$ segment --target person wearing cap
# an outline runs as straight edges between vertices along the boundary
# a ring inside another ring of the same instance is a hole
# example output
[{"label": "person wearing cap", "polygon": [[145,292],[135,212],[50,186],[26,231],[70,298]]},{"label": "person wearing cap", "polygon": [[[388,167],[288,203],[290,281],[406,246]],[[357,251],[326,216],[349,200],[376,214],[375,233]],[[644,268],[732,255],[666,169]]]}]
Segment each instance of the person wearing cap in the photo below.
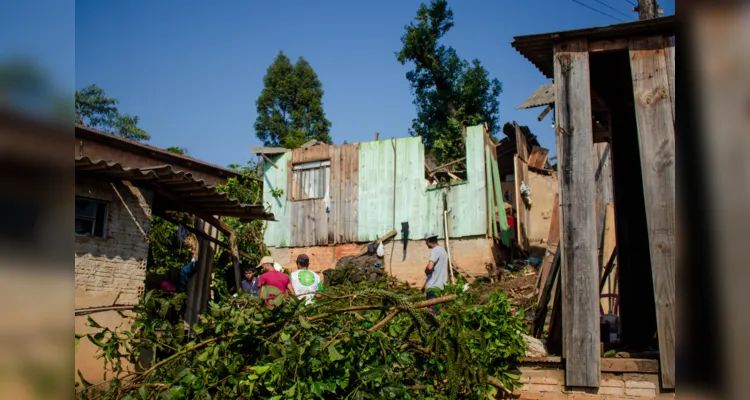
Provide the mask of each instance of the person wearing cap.
[{"label": "person wearing cap", "polygon": [[251,266],[246,266],[243,271],[244,275],[244,278],[241,282],[241,287],[244,292],[248,293],[252,296],[258,296],[259,288],[259,283],[258,268]]},{"label": "person wearing cap", "polygon": [[260,298],[265,300],[267,305],[273,307],[271,301],[277,297],[280,294],[284,296],[295,295],[294,289],[288,276],[282,272],[276,271],[274,267],[274,261],[272,257],[266,256],[261,259],[260,264],[257,268],[262,268],[263,274],[258,278],[259,294]]},{"label": "person wearing cap", "polygon": [[309,264],[309,257],[305,254],[299,254],[296,260],[297,270],[291,274],[291,280],[294,291],[300,300],[305,300],[307,305],[313,303],[312,298],[316,295],[317,291],[322,290],[321,278],[317,273],[308,270]]},{"label": "person wearing cap", "polygon": [[447,253],[438,243],[437,234],[431,233],[425,237],[427,247],[431,250],[428,263],[425,269],[426,279],[425,284],[422,289],[426,294],[426,298],[429,300],[437,297],[443,289],[448,280],[448,270]]}]

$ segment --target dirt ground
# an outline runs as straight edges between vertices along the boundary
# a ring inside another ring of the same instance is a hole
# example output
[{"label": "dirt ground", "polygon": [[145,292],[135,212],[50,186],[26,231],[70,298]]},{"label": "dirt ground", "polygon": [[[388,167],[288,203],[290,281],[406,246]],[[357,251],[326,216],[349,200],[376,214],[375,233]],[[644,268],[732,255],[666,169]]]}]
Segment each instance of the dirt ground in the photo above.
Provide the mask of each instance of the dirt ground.
[{"label": "dirt ground", "polygon": [[528,310],[535,306],[537,297],[536,290],[537,274],[532,268],[527,269],[529,270],[511,274],[505,273],[501,280],[497,282],[484,284],[480,287],[474,289],[481,293],[479,298],[483,301],[487,299],[492,293],[499,291],[503,291],[510,300],[511,304],[521,309]]}]

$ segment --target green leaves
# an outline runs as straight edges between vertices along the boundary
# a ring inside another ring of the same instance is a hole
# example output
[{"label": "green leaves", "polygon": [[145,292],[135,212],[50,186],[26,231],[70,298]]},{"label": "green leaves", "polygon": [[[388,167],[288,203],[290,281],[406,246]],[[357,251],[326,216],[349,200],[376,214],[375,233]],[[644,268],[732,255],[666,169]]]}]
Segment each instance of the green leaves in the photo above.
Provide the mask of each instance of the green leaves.
[{"label": "green leaves", "polygon": [[[104,328],[86,337],[100,344],[100,355],[109,371],[110,384],[87,388],[88,382],[82,382],[78,398],[94,398],[97,390],[103,391],[102,399],[205,399],[209,398],[308,399],[431,399],[482,398],[491,391],[483,377],[493,375],[511,389],[519,378],[514,363],[523,352],[523,343],[517,339],[522,322],[511,313],[507,299],[501,295],[492,295],[487,304],[477,305],[471,295],[456,290],[457,300],[447,303],[437,317],[427,310],[413,308],[413,299],[422,299],[424,295],[412,289],[399,288],[394,292],[378,288],[376,283],[355,286],[331,286],[326,289],[331,297],[310,306],[292,299],[271,310],[260,300],[246,296],[227,298],[209,303],[208,312],[201,315],[188,340],[181,324],[170,325],[160,315],[162,301],[171,301],[157,290],[144,296],[137,307],[133,334],[129,336]],[[128,379],[121,358],[135,361],[141,352],[157,346],[156,358],[136,380]],[[406,310],[388,321],[389,332],[368,332],[367,323],[379,323],[393,307],[402,307]],[[423,391],[406,390],[405,385],[419,384],[428,387]],[[342,311],[354,306],[363,306],[356,314]]]},{"label": "green leaves", "polygon": [[413,120],[411,135],[421,136],[427,149],[436,157],[439,164],[464,156],[462,128],[486,122],[489,128],[490,136],[494,136],[498,129],[499,109],[498,97],[502,91],[502,87],[498,79],[490,79],[489,74],[478,60],[468,61],[460,59],[453,48],[440,43],[440,39],[453,27],[453,14],[445,0],[434,0],[428,5],[422,4],[413,22],[406,27],[406,33],[401,37],[402,48],[396,55],[397,60],[404,66],[408,61],[414,64],[414,69],[405,74],[415,97],[414,102],[418,116]]},{"label": "green leaves", "polygon": [[297,148],[309,140],[314,139],[327,144],[333,144],[329,134],[331,122],[325,118],[322,103],[323,90],[321,82],[309,63],[301,56],[294,65],[283,52],[279,52],[276,58],[269,67],[264,78],[264,88],[256,102],[258,116],[254,125],[257,137],[267,146],[279,146],[289,148]]},{"label": "green leaves", "polygon": [[338,352],[334,345],[330,345],[328,348],[329,361],[334,362],[332,361],[337,361],[342,360],[345,358],[342,354]]},{"label": "green leaves", "polygon": [[139,121],[139,117],[126,114],[120,114],[117,108],[118,100],[114,98],[107,97],[103,89],[93,84],[75,92],[76,123],[83,124],[96,128],[130,139],[139,141],[144,140],[149,140],[150,136],[147,132],[137,126]]}]

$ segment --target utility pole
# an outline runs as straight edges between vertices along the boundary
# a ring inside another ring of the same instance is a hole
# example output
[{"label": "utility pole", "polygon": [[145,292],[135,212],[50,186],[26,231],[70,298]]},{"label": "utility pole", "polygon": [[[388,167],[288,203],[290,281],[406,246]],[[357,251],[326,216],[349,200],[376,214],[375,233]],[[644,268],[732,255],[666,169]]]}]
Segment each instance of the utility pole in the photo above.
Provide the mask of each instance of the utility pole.
[{"label": "utility pole", "polygon": [[660,14],[656,0],[638,0],[638,6],[633,8],[633,11],[637,11],[639,15],[639,20],[643,20],[656,18]]}]

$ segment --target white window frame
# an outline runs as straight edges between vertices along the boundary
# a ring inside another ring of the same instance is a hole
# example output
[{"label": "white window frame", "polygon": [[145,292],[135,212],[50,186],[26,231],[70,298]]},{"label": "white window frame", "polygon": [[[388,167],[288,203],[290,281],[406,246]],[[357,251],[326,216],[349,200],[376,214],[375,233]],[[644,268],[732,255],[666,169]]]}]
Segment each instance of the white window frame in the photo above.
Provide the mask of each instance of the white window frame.
[{"label": "white window frame", "polygon": [[[307,162],[294,164],[292,167],[292,176],[291,189],[289,195],[291,201],[301,201],[315,199],[323,199],[328,201],[330,192],[330,160],[322,160],[318,161]],[[317,170],[318,169],[324,169],[324,173],[323,192],[321,196],[310,197],[306,197],[307,193],[313,192],[313,188],[318,185],[314,175],[312,179],[306,183],[307,189],[303,189],[303,193],[299,193],[298,184],[299,175],[304,171],[313,170]]]},{"label": "white window frame", "polygon": [[[75,220],[81,219],[84,220],[93,221],[92,230],[87,234],[74,232],[76,236],[105,238],[107,234],[107,223],[109,210],[108,209],[108,202],[102,200],[84,197],[82,196],[75,196],[75,201],[84,201],[96,204],[97,209],[95,211],[93,217],[86,216],[75,214]],[[97,215],[99,215],[99,207],[104,207],[103,215],[101,235],[95,235],[97,224]]]}]

